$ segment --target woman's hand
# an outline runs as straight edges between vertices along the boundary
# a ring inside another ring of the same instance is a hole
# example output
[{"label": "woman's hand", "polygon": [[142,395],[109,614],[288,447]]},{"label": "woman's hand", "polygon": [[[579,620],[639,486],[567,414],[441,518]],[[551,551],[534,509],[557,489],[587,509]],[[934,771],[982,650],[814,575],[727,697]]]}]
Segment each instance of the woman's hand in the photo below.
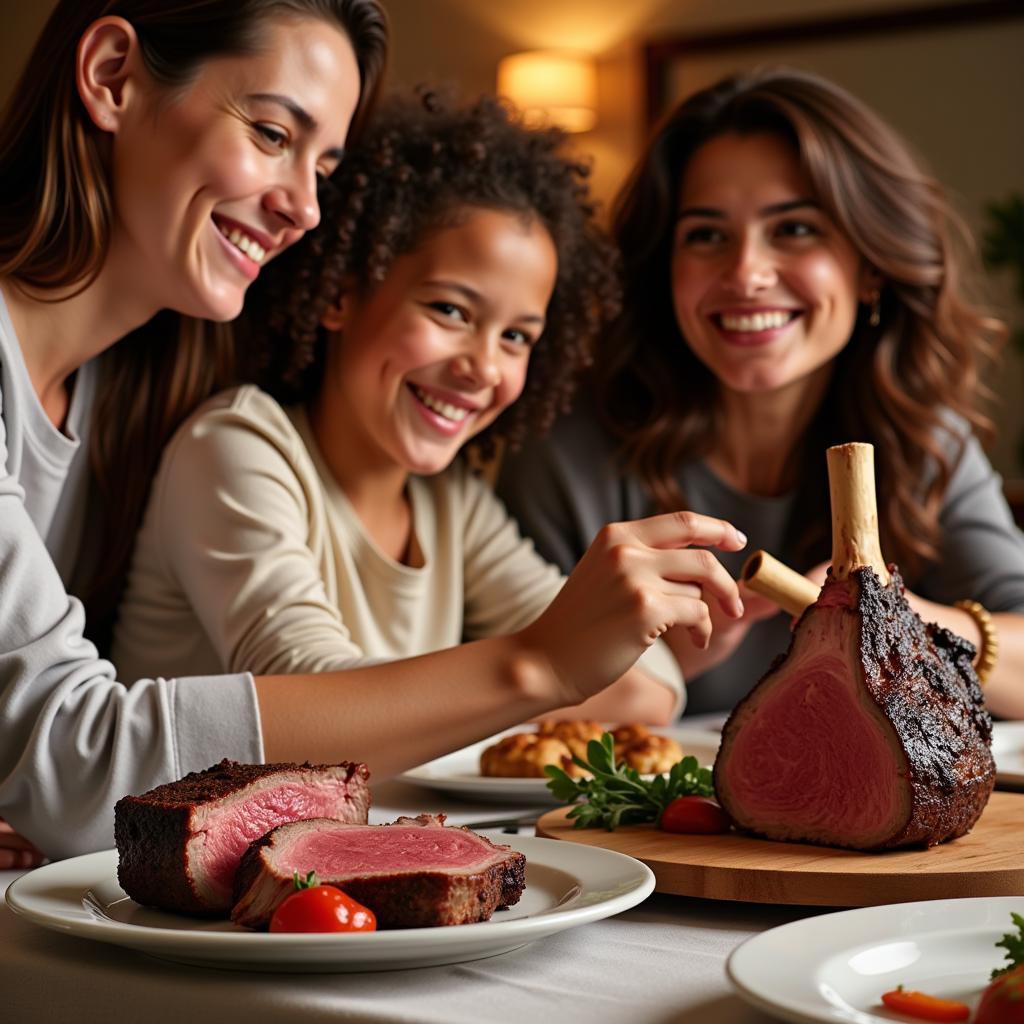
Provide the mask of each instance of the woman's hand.
[{"label": "woman's hand", "polygon": [[7,870],[36,867],[43,862],[44,856],[33,844],[16,832],[12,828],[6,821],[0,819],[0,870]]},{"label": "woman's hand", "polygon": [[707,648],[713,631],[712,607],[725,619],[739,619],[745,612],[736,584],[713,554],[699,545],[733,551],[742,549],[747,540],[728,522],[688,512],[679,512],[604,527],[569,577],[560,593],[538,620],[519,635],[529,648],[541,652],[567,690],[568,703],[577,703],[624,674],[649,645],[675,626],[686,631],[694,647]]}]

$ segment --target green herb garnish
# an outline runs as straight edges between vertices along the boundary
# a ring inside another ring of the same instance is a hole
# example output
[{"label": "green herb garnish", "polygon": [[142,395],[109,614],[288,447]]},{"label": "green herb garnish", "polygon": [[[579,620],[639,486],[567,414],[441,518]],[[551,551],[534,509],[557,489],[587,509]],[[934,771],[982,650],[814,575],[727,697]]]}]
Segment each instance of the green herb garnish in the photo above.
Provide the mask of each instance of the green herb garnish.
[{"label": "green herb garnish", "polygon": [[554,765],[545,766],[544,771],[550,777],[546,787],[563,803],[576,804],[568,814],[576,828],[603,827],[610,831],[621,825],[645,822],[657,822],[666,806],[677,797],[695,795],[710,797],[714,795],[711,769],[700,766],[697,757],[687,756],[673,766],[667,775],[657,775],[651,779],[643,779],[636,770],[615,762],[614,741],[611,733],[605,731],[600,740],[590,740],[587,746],[587,761],[574,754],[572,759],[575,764],[591,773],[592,777],[576,780]]},{"label": "green herb garnish", "polygon": [[1007,949],[1006,958],[1009,963],[992,971],[990,978],[994,979],[1010,971],[1024,963],[1024,915],[1011,912],[1012,921],[1017,928],[1017,933],[1011,932],[1004,935],[995,945]]}]

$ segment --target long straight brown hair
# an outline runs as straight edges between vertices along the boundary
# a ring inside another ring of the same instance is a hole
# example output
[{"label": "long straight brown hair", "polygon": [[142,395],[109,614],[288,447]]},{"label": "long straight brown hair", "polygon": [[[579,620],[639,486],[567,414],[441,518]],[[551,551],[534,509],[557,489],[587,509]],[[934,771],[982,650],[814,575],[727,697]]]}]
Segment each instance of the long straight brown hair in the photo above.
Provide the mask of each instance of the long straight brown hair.
[{"label": "long straight brown hair", "polygon": [[718,380],[692,353],[675,319],[669,272],[678,196],[688,162],[704,143],[727,132],[776,134],[792,146],[823,209],[882,277],[879,325],[871,326],[868,309],[862,307],[852,336],[834,364],[829,391],[794,457],[799,463],[798,520],[786,545],[801,556],[803,570],[827,555],[829,515],[825,447],[848,440],[874,443],[883,549],[910,581],[938,553],[939,509],[959,452],[958,418],[988,440],[993,425],[978,406],[987,393],[980,381],[980,368],[1006,336],[1002,323],[985,316],[963,295],[963,259],[971,253],[968,238],[937,183],[925,174],[903,140],[869,108],[834,84],[810,74],[787,69],[766,69],[730,77],[682,102],[661,124],[616,201],[612,219],[624,266],[624,312],[600,342],[593,381],[609,426],[619,437],[624,468],[641,476],[660,509],[686,507],[675,478],[679,466],[711,451],[720,413]]},{"label": "long straight brown hair", "polygon": [[[45,26],[0,122],[0,276],[36,292],[87,288],[100,271],[108,249],[113,207],[109,174],[102,153],[101,136],[87,116],[74,80],[77,42],[92,21],[107,15],[125,17],[134,27],[147,68],[157,82],[171,89],[188,82],[208,58],[254,52],[266,19],[285,15],[312,17],[338,24],[349,36],[360,68],[361,92],[350,134],[358,133],[380,89],[387,49],[387,20],[377,0],[60,0]],[[101,558],[85,592],[90,636],[105,649],[155,469],[164,445],[184,418],[209,394],[248,375],[228,325],[202,322],[165,310],[103,354],[103,380],[95,411],[91,456],[97,498],[102,504]]]}]

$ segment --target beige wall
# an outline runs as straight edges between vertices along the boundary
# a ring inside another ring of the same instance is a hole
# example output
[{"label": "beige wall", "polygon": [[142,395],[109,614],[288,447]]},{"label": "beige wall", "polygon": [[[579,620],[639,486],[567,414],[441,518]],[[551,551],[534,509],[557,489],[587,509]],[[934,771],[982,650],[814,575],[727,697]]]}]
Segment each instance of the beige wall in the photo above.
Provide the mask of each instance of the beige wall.
[{"label": "beige wall", "polygon": [[[594,158],[594,191],[607,202],[640,149],[643,133],[640,46],[644,40],[679,32],[691,34],[770,22],[890,10],[891,0],[550,0],[385,0],[393,25],[391,83],[404,88],[422,82],[449,82],[468,96],[493,88],[496,63],[503,55],[522,49],[556,46],[590,51],[599,59],[600,119],[594,131],[575,137],[576,147]],[[708,55],[682,62],[672,84],[681,95],[739,67],[766,61],[798,64],[831,76],[876,107],[906,135],[948,188],[968,222],[977,230],[985,203],[1024,189],[1024,132],[1018,111],[1024,96],[1024,18],[985,25],[861,38],[838,43]],[[0,42],[0,98],[6,95],[52,0],[0,0],[0,18],[6,29]],[[1024,359],[1014,353],[996,382],[1002,397],[1002,436],[993,457],[1007,475],[1024,476],[1024,468],[1016,464],[1014,449],[1024,431]],[[1024,322],[1024,310],[1014,299],[1009,276],[998,275],[987,281],[988,296],[1002,314]],[[899,6],[930,5],[935,0],[900,0]]]}]

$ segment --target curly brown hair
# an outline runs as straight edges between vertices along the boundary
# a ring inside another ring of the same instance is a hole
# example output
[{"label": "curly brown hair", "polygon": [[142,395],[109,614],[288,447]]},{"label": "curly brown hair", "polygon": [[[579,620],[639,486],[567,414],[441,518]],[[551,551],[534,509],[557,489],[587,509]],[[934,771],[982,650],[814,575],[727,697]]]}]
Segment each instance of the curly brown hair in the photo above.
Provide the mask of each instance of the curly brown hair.
[{"label": "curly brown hair", "polygon": [[532,430],[542,433],[569,404],[582,368],[590,364],[595,336],[619,311],[620,286],[615,248],[598,227],[588,185],[589,165],[565,152],[566,134],[557,128],[527,128],[506,102],[488,95],[464,106],[441,94],[421,89],[416,97],[392,97],[374,116],[358,146],[349,153],[321,196],[322,218],[319,226],[268,269],[263,303],[246,309],[253,346],[262,362],[261,383],[283,402],[309,401],[318,390],[327,339],[320,318],[346,287],[369,290],[384,279],[396,258],[416,248],[433,231],[453,224],[468,207],[488,208],[539,218],[552,237],[558,257],[557,276],[542,335],[532,353],[523,394],[475,443],[488,456],[497,437],[513,448]]},{"label": "curly brown hair", "polygon": [[850,340],[835,361],[830,389],[793,458],[799,460],[799,519],[786,543],[809,567],[827,555],[829,520],[825,447],[849,440],[874,443],[880,530],[885,555],[898,563],[909,581],[938,553],[940,506],[962,443],[959,426],[964,420],[986,440],[992,433],[992,423],[978,408],[986,392],[980,381],[980,366],[994,354],[1006,331],[999,322],[985,316],[963,295],[962,266],[967,236],[936,182],[924,173],[902,139],[870,109],[837,86],[812,74],[781,68],[732,76],[688,98],[664,119],[616,201],[613,225],[624,263],[624,312],[599,344],[593,375],[599,407],[619,440],[624,468],[638,474],[662,509],[686,507],[674,476],[678,466],[710,452],[720,416],[718,381],[687,346],[674,314],[669,271],[679,189],[689,161],[703,144],[725,133],[773,132],[792,145],[823,209],[883,278],[877,327],[862,307]]}]

